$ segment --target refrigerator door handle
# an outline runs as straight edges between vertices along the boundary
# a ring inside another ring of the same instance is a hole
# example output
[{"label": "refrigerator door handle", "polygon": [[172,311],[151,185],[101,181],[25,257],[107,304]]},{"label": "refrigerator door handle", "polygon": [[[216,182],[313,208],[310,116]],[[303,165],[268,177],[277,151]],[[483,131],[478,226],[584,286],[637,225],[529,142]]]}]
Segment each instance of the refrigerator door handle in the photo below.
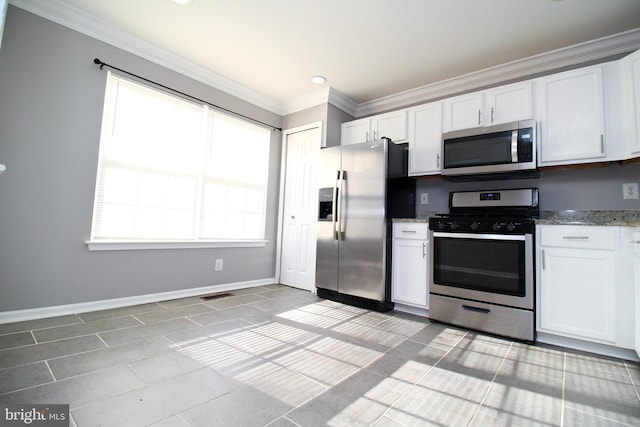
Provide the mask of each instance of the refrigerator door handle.
[{"label": "refrigerator door handle", "polygon": [[336,232],[337,240],[342,241],[343,239],[344,228],[343,227],[343,219],[342,215],[344,192],[344,184],[346,172],[344,170],[340,170],[338,174],[337,189],[337,213]]},{"label": "refrigerator door handle", "polygon": [[341,171],[337,169],[336,179],[334,184],[334,188],[332,200],[332,224],[333,240],[339,240],[339,231],[338,227],[339,223],[339,207],[337,204],[337,200],[339,204],[340,196],[340,185]]}]

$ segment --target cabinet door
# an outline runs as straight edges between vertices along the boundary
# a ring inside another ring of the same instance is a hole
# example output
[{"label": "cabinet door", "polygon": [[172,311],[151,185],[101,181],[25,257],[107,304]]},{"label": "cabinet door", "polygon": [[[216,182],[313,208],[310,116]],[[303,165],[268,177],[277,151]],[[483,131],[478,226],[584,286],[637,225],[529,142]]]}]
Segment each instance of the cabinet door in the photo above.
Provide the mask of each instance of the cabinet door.
[{"label": "cabinet door", "polygon": [[585,161],[603,161],[606,157],[604,134],[603,73],[601,65],[558,74],[540,79],[537,83],[538,91],[538,108],[540,129],[539,136],[540,165],[581,163]]},{"label": "cabinet door", "polygon": [[441,167],[440,163],[441,153],[442,123],[442,103],[436,102],[413,108],[409,110],[409,176],[437,174],[441,173]]},{"label": "cabinet door", "polygon": [[640,50],[624,58],[621,62],[621,68],[623,75],[623,85],[624,105],[626,138],[628,142],[628,157],[631,158],[640,156]]},{"label": "cabinet door", "polygon": [[521,83],[503,86],[487,91],[485,96],[484,121],[484,125],[498,124],[531,119],[533,118],[532,82]]},{"label": "cabinet door", "polygon": [[364,142],[371,140],[371,120],[367,117],[366,119],[362,119],[344,123],[341,126],[341,145],[346,145]]},{"label": "cabinet door", "polygon": [[392,300],[396,302],[424,308],[428,308],[427,268],[428,250],[428,244],[427,240],[394,239],[393,244],[392,269]]},{"label": "cabinet door", "polygon": [[444,132],[481,126],[482,122],[482,112],[483,96],[482,91],[454,97],[444,100],[444,125],[443,123]]},{"label": "cabinet door", "polygon": [[408,138],[408,128],[407,119],[408,115],[407,110],[401,110],[372,117],[372,124],[373,134],[371,139],[378,139],[383,137],[390,138],[395,143],[400,143],[407,142]]},{"label": "cabinet door", "polygon": [[613,251],[547,247],[542,247],[540,254],[539,301],[538,309],[539,327],[541,331],[579,338],[585,338],[606,343],[615,343],[615,335],[615,260]]}]

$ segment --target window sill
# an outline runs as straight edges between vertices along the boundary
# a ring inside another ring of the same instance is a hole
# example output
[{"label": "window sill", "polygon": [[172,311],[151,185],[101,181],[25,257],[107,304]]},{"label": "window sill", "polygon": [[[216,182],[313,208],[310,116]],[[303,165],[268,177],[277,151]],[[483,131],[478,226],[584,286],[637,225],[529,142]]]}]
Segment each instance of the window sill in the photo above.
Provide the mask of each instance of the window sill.
[{"label": "window sill", "polygon": [[213,241],[165,241],[161,242],[149,241],[89,241],[85,242],[90,251],[132,250],[180,249],[222,248],[255,247],[264,247],[269,242],[266,240],[217,240]]}]

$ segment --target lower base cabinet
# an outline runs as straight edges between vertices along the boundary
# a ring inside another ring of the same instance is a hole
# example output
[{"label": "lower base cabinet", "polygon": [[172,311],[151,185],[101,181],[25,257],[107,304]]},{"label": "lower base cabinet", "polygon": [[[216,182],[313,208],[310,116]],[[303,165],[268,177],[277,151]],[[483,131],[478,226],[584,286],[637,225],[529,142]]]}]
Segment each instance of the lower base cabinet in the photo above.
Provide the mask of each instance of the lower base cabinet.
[{"label": "lower base cabinet", "polygon": [[536,227],[538,247],[537,278],[537,331],[624,348],[633,348],[634,322],[632,301],[628,296],[633,293],[633,283],[628,273],[629,256],[622,243],[620,227],[592,226],[570,226],[545,225]]},{"label": "lower base cabinet", "polygon": [[392,302],[425,309],[428,309],[428,261],[429,257],[428,246],[428,223],[412,223],[398,222],[393,224],[392,271]]}]

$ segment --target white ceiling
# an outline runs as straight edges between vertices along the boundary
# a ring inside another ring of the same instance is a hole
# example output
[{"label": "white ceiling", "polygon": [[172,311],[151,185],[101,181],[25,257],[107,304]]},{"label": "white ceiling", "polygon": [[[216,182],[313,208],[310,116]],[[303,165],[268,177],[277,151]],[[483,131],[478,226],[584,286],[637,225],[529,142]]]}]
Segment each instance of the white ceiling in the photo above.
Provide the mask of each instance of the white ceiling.
[{"label": "white ceiling", "polygon": [[[279,103],[288,102],[320,90],[309,81],[312,75],[325,75],[329,86],[359,104],[486,68],[640,27],[640,0],[288,0],[193,0],[186,6],[178,5],[171,0],[48,0],[63,6],[69,6],[101,23],[139,38]],[[22,0],[11,1],[18,5]]]}]

